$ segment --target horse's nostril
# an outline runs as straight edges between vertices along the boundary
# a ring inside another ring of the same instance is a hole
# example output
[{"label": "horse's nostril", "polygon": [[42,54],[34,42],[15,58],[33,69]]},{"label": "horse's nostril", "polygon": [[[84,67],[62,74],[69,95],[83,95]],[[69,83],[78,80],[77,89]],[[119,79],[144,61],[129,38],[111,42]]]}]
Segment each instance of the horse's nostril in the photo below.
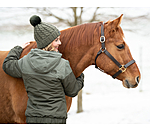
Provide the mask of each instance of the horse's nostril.
[{"label": "horse's nostril", "polygon": [[136,79],[137,85],[139,82],[139,76],[137,76]]}]

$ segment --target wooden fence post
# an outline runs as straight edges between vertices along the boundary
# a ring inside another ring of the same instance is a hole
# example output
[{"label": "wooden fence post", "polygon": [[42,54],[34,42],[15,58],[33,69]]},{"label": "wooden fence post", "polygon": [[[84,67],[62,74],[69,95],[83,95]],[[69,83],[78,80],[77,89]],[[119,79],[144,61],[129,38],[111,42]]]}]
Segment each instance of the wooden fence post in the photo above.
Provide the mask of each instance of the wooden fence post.
[{"label": "wooden fence post", "polygon": [[82,89],[81,89],[78,94],[77,107],[77,113],[83,112],[82,103]]}]

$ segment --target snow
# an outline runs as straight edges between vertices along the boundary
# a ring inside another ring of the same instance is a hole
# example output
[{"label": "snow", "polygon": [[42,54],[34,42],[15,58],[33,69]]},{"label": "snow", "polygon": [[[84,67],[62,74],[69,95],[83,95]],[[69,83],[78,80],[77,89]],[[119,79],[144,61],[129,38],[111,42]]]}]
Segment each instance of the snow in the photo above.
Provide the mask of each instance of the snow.
[{"label": "snow", "polygon": [[89,95],[83,94],[84,99],[83,103],[84,107],[84,112],[79,114],[75,114],[75,112],[76,110],[71,109],[71,111],[69,113],[67,123],[76,124],[142,124],[149,123],[150,121],[150,115],[149,111],[150,107],[146,106],[149,101],[148,97],[149,93],[143,92],[145,93],[133,92],[112,92],[114,93],[104,94],[105,95],[99,94],[93,94]]},{"label": "snow", "polygon": [[[92,72],[95,69],[91,67],[84,72],[86,77],[85,78],[85,86],[83,89],[83,108],[84,112],[76,114],[77,102],[77,97],[73,99],[73,102],[70,110],[68,114],[68,118],[67,123],[70,124],[143,124],[150,123],[150,114],[149,109],[150,111],[149,99],[150,101],[149,91],[147,91],[139,92],[139,88],[138,87],[134,89],[128,89],[124,88],[118,80],[110,79],[106,77],[103,75]],[[103,82],[94,80],[95,81],[91,80],[99,75],[101,75]],[[92,84],[87,85],[88,81]],[[90,81],[90,76],[93,77]],[[91,75],[91,71],[93,75]]]},{"label": "snow", "polygon": [[[121,81],[114,79],[106,74],[99,71],[92,66],[88,67],[84,72],[85,76],[85,85],[83,89],[83,113],[76,113],[77,109],[77,97],[73,98],[73,102],[70,110],[68,114],[67,124],[150,124],[150,88],[149,84],[150,70],[150,57],[149,59],[150,54],[149,49],[150,51],[150,26],[149,22],[150,12],[149,14],[150,8],[103,8],[101,11],[107,15],[115,14],[119,17],[123,12],[124,16],[121,26],[124,32],[125,36],[125,40],[129,47],[133,57],[136,61],[141,73],[141,80],[139,86],[136,88],[130,89],[124,88]],[[1,29],[4,31],[0,31],[0,50],[8,50],[16,45],[20,45],[22,43],[34,40],[33,35],[33,30],[27,30],[29,31],[19,29],[12,31]],[[6,26],[11,20],[12,26],[17,24],[15,19],[21,19],[19,24],[23,24],[26,22],[34,11],[33,10],[29,12],[28,11],[24,12],[19,8],[13,8],[15,9],[10,8],[11,11],[5,8],[0,8],[2,10],[0,13],[0,26]],[[134,18],[138,16],[143,16],[141,15],[146,15],[147,17],[130,21],[126,19],[127,17]],[[107,19],[99,18],[103,21],[106,22],[106,21],[114,18]],[[19,17],[24,13],[24,17]],[[17,17],[13,19],[12,18],[14,15]],[[13,12],[17,12],[18,12],[13,15]],[[24,21],[26,17],[26,21]]]}]

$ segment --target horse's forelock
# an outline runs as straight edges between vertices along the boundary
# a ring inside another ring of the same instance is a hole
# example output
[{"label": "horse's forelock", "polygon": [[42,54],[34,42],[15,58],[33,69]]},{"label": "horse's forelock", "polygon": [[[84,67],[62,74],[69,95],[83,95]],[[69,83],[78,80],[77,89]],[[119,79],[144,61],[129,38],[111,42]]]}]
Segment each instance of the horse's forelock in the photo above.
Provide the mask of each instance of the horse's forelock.
[{"label": "horse's forelock", "polygon": [[[118,31],[119,37],[120,35],[123,39],[124,38],[124,34],[122,28],[120,26],[115,28],[114,27],[112,22],[111,21],[107,21],[109,22],[106,22],[107,26],[107,31],[105,32],[105,36],[109,37],[113,37],[109,35],[111,35],[111,33],[110,32],[114,30],[116,30],[117,33]],[[116,34],[112,35],[115,36],[115,35]]]}]

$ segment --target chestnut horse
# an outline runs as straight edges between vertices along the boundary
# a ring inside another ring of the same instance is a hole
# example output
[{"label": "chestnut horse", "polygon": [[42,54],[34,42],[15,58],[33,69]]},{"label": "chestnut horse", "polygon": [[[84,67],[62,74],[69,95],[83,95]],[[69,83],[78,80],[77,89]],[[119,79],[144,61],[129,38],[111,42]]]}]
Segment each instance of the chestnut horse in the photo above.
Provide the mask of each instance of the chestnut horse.
[{"label": "chestnut horse", "polygon": [[[87,67],[91,65],[95,65],[95,58],[101,47],[100,39],[101,33],[101,27],[102,21],[97,23],[89,23],[80,25],[66,29],[61,32],[61,41],[62,43],[58,50],[62,53],[62,57],[69,60],[72,70],[77,78]],[[25,123],[26,121],[25,112],[27,104],[28,97],[22,79],[14,78],[4,73],[2,69],[2,65],[4,60],[8,53],[8,51],[0,51],[0,123]],[[112,21],[109,21],[104,24],[105,46],[107,50],[120,64],[124,65],[133,60],[128,46],[124,40],[124,35],[120,25],[123,14],[120,17]],[[124,87],[128,88],[132,88],[137,87],[139,81],[141,76],[138,68],[135,62],[129,66],[125,72],[118,75],[116,78],[122,81]],[[101,53],[97,58],[96,63],[99,68],[109,75],[114,75],[119,69],[117,65],[104,53]],[[22,57],[27,54],[32,48],[36,48],[36,42],[30,42],[30,45],[25,48],[21,56]],[[66,97],[67,107],[68,112],[72,103],[72,98]]]}]

